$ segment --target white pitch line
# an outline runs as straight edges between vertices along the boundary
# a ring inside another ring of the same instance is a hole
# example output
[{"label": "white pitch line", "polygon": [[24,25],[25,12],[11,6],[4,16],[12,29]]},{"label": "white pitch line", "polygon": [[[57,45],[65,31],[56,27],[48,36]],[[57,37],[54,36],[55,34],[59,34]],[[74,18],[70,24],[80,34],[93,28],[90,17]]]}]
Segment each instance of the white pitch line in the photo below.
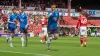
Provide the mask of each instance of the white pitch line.
[{"label": "white pitch line", "polygon": [[31,53],[19,52],[10,51],[6,51],[0,50],[0,52],[12,53],[19,54],[26,54],[39,56],[51,56],[49,55],[43,54],[39,54]]}]

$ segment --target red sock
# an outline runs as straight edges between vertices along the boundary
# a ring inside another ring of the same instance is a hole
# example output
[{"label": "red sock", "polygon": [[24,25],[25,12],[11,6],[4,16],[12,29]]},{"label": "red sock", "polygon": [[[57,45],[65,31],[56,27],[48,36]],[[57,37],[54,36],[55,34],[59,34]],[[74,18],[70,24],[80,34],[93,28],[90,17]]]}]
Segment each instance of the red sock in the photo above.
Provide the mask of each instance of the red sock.
[{"label": "red sock", "polygon": [[81,45],[83,42],[83,38],[81,36],[80,41]]},{"label": "red sock", "polygon": [[87,38],[85,36],[83,40],[85,42],[87,42]]},{"label": "red sock", "polygon": [[42,36],[41,40],[44,40],[45,38],[45,36]]}]

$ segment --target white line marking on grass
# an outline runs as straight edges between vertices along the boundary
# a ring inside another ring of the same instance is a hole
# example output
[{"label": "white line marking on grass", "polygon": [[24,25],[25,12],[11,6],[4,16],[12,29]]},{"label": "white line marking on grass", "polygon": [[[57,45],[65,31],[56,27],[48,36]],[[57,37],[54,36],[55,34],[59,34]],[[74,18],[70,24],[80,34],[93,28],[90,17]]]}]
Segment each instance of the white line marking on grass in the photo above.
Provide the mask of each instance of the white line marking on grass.
[{"label": "white line marking on grass", "polygon": [[30,53],[20,52],[8,51],[0,50],[0,52],[12,53],[19,54],[24,54],[31,55],[42,56],[51,56],[49,55],[44,54],[40,54]]}]

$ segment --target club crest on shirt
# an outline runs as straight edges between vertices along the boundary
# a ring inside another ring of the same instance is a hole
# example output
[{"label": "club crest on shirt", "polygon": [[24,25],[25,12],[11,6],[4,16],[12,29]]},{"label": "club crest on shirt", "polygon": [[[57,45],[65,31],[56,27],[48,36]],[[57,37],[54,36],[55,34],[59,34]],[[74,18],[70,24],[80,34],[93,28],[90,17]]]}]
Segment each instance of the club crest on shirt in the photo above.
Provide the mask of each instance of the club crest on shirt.
[{"label": "club crest on shirt", "polygon": [[55,17],[54,16],[53,20],[57,21],[57,18]]}]

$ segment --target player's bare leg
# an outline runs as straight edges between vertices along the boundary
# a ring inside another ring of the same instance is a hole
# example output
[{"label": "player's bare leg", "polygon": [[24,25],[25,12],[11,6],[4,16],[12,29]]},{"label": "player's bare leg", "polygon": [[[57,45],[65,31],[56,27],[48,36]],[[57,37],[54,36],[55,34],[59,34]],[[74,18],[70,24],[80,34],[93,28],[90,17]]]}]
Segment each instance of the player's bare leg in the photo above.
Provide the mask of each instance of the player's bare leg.
[{"label": "player's bare leg", "polygon": [[53,40],[57,40],[59,36],[59,34],[54,34]]},{"label": "player's bare leg", "polygon": [[10,47],[13,47],[12,40],[13,37],[14,39],[14,33],[10,33]]}]

